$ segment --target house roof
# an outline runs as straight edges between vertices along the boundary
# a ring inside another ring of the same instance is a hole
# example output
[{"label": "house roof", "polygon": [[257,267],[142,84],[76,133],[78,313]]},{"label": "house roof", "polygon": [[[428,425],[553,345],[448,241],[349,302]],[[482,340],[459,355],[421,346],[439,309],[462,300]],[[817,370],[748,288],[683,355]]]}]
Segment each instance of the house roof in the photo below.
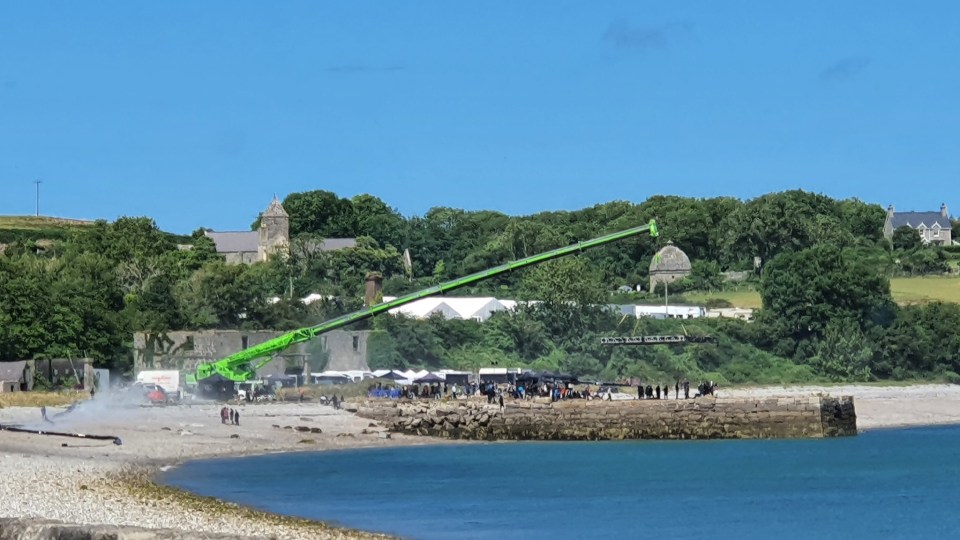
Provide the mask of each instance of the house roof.
[{"label": "house roof", "polygon": [[[205,235],[214,241],[218,253],[234,253],[238,252],[253,253],[258,252],[259,242],[259,231],[226,232],[204,231]],[[350,238],[329,238],[321,240],[318,249],[323,252],[356,247],[356,239]]]},{"label": "house roof", "polygon": [[259,234],[257,231],[235,232],[221,232],[205,231],[204,234],[215,242],[217,253],[226,253],[247,252],[254,253],[258,251],[259,239]]},{"label": "house roof", "polygon": [[352,238],[327,238],[323,239],[320,247],[321,251],[332,251],[336,250],[357,247],[356,239]]},{"label": "house roof", "polygon": [[10,362],[0,362],[0,381],[14,382],[19,381],[23,378],[23,374],[25,367],[26,361],[12,361]]},{"label": "house roof", "polygon": [[922,224],[925,228],[929,228],[938,223],[941,228],[950,229],[952,225],[948,217],[944,217],[941,212],[895,212],[891,218],[891,224],[894,229],[904,226],[908,226],[916,229]]}]

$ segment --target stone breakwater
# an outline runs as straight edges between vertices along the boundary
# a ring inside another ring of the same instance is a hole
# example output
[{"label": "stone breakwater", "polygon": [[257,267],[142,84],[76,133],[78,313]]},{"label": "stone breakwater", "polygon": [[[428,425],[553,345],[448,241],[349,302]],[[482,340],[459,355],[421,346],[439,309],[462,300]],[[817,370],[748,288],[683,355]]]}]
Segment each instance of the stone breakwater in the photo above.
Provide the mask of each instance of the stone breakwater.
[{"label": "stone breakwater", "polygon": [[572,400],[553,403],[538,401],[508,401],[502,412],[499,406],[473,400],[421,401],[369,400],[349,404],[348,409],[360,416],[381,422],[393,432],[473,440],[598,440],[652,439],[817,438],[856,435],[857,429],[853,397],[803,396],[753,399],[743,398],[700,398],[689,400],[632,400],[620,401]]}]

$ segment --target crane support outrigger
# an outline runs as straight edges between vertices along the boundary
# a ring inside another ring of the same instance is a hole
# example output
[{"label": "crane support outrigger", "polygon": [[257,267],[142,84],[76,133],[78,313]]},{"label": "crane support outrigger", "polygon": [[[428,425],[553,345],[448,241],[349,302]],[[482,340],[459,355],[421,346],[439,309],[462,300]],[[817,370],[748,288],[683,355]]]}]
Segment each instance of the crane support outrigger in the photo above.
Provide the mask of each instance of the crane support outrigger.
[{"label": "crane support outrigger", "polygon": [[200,383],[209,378],[218,375],[227,381],[244,382],[256,378],[256,370],[270,362],[277,354],[293,345],[308,341],[322,334],[377,315],[420,299],[443,293],[487,279],[513,270],[547,261],[646,232],[655,237],[658,233],[656,222],[651,219],[648,224],[617,232],[524,258],[443,283],[341,316],[311,327],[301,328],[240,351],[217,361],[197,364],[195,375],[187,375],[187,383]]}]

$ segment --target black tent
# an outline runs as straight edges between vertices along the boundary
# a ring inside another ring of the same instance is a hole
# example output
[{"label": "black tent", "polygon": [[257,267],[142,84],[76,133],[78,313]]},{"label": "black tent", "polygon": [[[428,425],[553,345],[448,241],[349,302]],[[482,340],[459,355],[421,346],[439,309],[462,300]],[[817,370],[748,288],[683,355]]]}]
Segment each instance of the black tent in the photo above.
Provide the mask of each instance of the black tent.
[{"label": "black tent", "polygon": [[408,378],[402,374],[395,371],[391,371],[387,373],[375,378],[388,379],[396,381],[401,380],[405,380]]},{"label": "black tent", "polygon": [[428,373],[428,374],[413,381],[416,384],[425,384],[446,383],[445,379],[436,375],[432,373]]},{"label": "black tent", "polygon": [[445,376],[445,381],[449,384],[457,384],[465,386],[469,383],[469,374],[463,373],[447,373]]}]

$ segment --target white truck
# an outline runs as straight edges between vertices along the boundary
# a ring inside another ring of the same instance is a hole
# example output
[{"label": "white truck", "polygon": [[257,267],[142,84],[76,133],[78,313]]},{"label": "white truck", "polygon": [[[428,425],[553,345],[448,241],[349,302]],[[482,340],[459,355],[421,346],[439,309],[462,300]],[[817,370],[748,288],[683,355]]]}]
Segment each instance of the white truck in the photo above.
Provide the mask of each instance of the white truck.
[{"label": "white truck", "polygon": [[180,381],[180,372],[176,370],[146,370],[138,373],[136,377],[137,383],[143,385],[155,384],[164,390],[167,396],[167,401],[178,401],[182,393],[182,387]]}]

